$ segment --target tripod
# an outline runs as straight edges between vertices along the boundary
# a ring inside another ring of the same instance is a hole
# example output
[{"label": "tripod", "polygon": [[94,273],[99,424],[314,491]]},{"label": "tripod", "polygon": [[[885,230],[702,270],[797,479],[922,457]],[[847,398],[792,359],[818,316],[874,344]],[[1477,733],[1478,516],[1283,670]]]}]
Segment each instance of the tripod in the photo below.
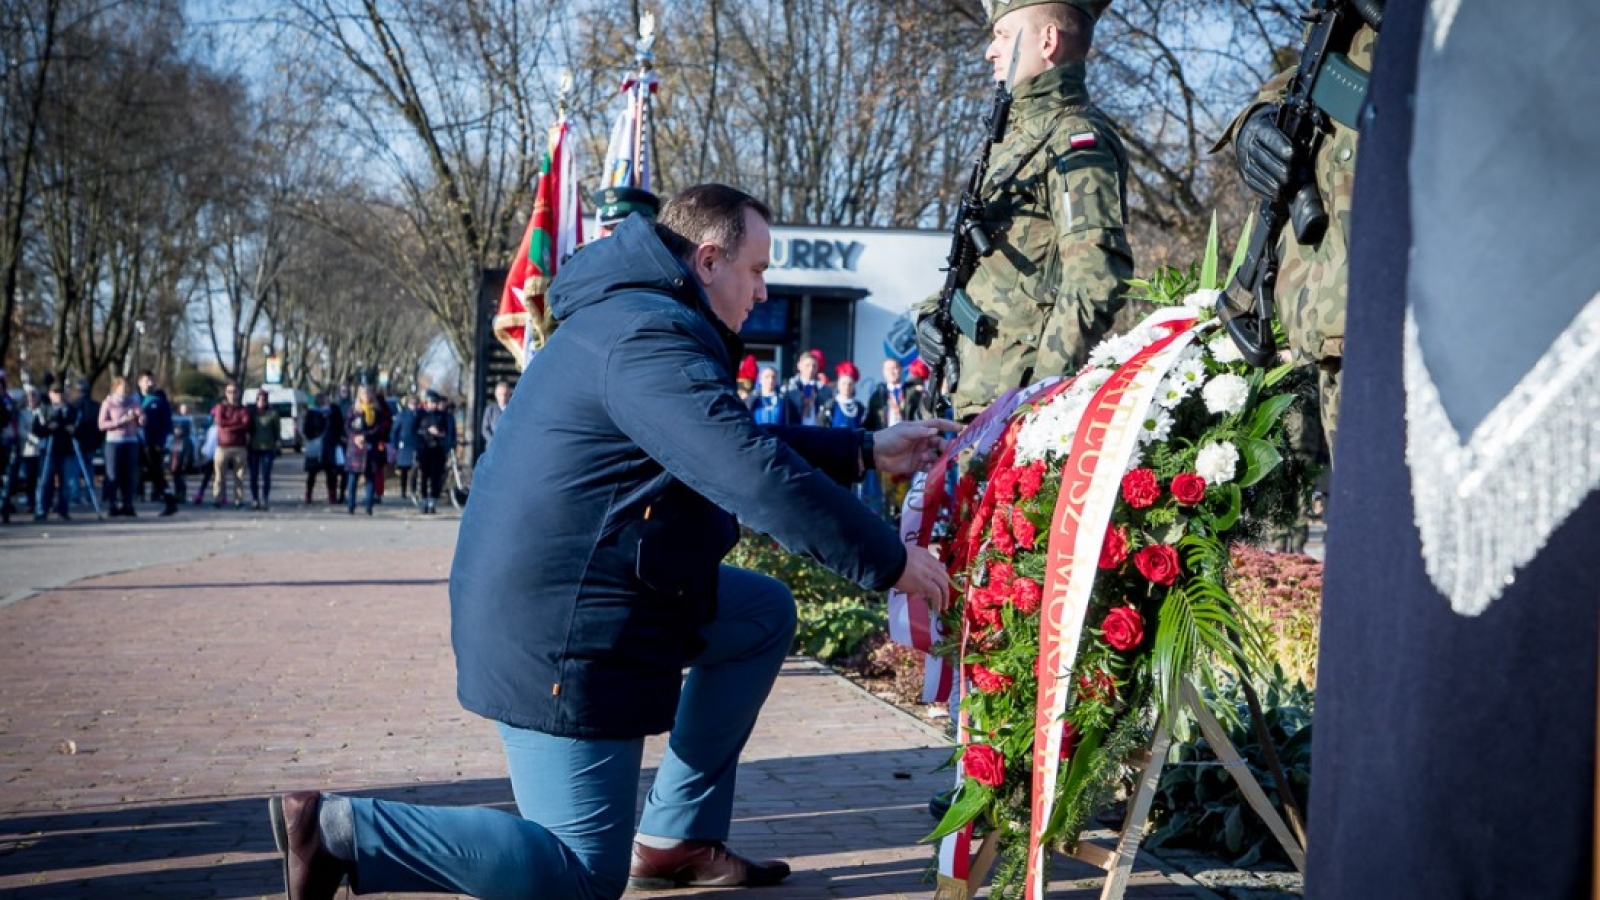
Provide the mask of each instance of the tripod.
[{"label": "tripod", "polygon": [[103,520],[102,512],[99,501],[99,493],[94,483],[92,471],[87,465],[79,443],[75,437],[71,438],[75,458],[78,464],[83,483],[90,498],[92,507],[95,512],[97,520]]},{"label": "tripod", "polygon": [[458,462],[456,453],[452,451],[447,455],[452,482],[449,492],[452,505],[455,509],[460,510],[467,500],[469,488],[462,474],[461,468]]}]

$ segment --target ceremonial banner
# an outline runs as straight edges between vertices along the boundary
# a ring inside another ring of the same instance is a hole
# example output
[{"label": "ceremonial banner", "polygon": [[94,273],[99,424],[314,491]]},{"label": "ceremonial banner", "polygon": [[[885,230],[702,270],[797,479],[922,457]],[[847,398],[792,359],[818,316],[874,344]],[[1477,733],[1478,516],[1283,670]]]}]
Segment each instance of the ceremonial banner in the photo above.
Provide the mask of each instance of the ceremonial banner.
[{"label": "ceremonial banner", "polygon": [[621,87],[627,103],[616,120],[612,129],[604,164],[602,187],[632,187],[652,191],[652,162],[650,156],[650,109],[651,97],[657,90],[658,80],[653,70],[646,70],[628,78]]},{"label": "ceremonial banner", "polygon": [[564,118],[549,130],[547,151],[536,188],[533,212],[507,276],[493,325],[496,337],[513,354],[520,368],[525,368],[533,353],[543,344],[552,328],[543,296],[561,264],[583,241],[579,197],[574,161],[566,140],[569,127]]}]

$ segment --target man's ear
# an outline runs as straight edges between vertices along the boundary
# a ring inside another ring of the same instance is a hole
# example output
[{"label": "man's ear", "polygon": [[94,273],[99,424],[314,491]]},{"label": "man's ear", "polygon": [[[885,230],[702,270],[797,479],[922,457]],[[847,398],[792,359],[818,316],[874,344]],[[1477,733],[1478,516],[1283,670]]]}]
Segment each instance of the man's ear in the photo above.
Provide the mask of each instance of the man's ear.
[{"label": "man's ear", "polygon": [[695,270],[701,281],[708,284],[712,281],[717,267],[722,261],[720,257],[721,251],[716,245],[709,243],[702,243],[696,247],[693,256]]},{"label": "man's ear", "polygon": [[1054,62],[1059,53],[1062,46],[1062,37],[1058,26],[1053,23],[1041,23],[1038,41],[1038,47],[1042,57],[1047,62]]}]

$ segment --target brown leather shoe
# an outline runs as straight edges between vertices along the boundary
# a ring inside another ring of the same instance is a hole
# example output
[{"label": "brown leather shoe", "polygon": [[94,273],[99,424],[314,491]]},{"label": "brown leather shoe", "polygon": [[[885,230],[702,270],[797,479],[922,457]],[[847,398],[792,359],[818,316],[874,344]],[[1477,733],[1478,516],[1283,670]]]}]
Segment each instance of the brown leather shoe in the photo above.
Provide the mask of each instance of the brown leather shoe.
[{"label": "brown leather shoe", "polygon": [[269,810],[277,849],[284,855],[284,876],[288,900],[332,900],[349,871],[349,864],[336,858],[327,851],[320,837],[318,814],[322,795],[315,791],[301,791],[269,798]]},{"label": "brown leather shoe", "polygon": [[689,886],[700,887],[755,887],[775,885],[790,874],[790,865],[780,860],[753,861],[728,851],[724,843],[707,841],[684,841],[674,848],[658,849],[634,843],[629,882],[631,889],[658,890]]}]

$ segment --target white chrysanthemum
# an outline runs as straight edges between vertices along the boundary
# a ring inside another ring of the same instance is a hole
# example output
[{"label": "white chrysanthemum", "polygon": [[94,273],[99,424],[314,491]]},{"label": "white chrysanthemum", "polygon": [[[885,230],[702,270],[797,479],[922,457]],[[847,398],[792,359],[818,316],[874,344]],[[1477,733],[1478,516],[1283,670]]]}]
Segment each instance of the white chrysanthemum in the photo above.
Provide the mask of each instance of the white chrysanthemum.
[{"label": "white chrysanthemum", "polygon": [[1168,410],[1174,409],[1189,394],[1189,388],[1186,384],[1167,378],[1158,386],[1155,396],[1155,402],[1162,408]]},{"label": "white chrysanthemum", "polygon": [[1143,444],[1166,440],[1170,435],[1174,417],[1165,409],[1158,407],[1152,407],[1140,422],[1139,442]]},{"label": "white chrysanthemum", "polygon": [[1170,375],[1169,379],[1184,386],[1186,390],[1191,391],[1205,383],[1207,372],[1204,362],[1198,356],[1182,359],[1175,365]]},{"label": "white chrysanthemum", "polygon": [[1069,454],[1083,412],[1089,398],[1070,398],[1063,394],[1030,416],[1019,430],[1017,442],[1017,461],[1025,465],[1037,461],[1064,457]]},{"label": "white chrysanthemum", "polygon": [[1223,292],[1214,289],[1196,290],[1183,298],[1183,305],[1199,314],[1198,318],[1205,319],[1215,315],[1216,302]]},{"label": "white chrysanthemum", "polygon": [[1143,450],[1142,446],[1136,446],[1132,453],[1128,464],[1123,475],[1130,473],[1141,466],[1143,462]]},{"label": "white chrysanthemum", "polygon": [[1201,395],[1209,412],[1216,415],[1232,415],[1242,410],[1248,400],[1249,390],[1248,382],[1242,377],[1231,373],[1222,373],[1213,378],[1202,388]]},{"label": "white chrysanthemum", "polygon": [[1214,360],[1225,365],[1243,361],[1243,357],[1236,343],[1228,333],[1224,332],[1213,339],[1207,345],[1207,349]]},{"label": "white chrysanthemum", "polygon": [[1231,481],[1235,476],[1239,458],[1238,450],[1233,443],[1224,441],[1208,444],[1200,449],[1196,459],[1195,469],[1208,485],[1219,485]]}]

